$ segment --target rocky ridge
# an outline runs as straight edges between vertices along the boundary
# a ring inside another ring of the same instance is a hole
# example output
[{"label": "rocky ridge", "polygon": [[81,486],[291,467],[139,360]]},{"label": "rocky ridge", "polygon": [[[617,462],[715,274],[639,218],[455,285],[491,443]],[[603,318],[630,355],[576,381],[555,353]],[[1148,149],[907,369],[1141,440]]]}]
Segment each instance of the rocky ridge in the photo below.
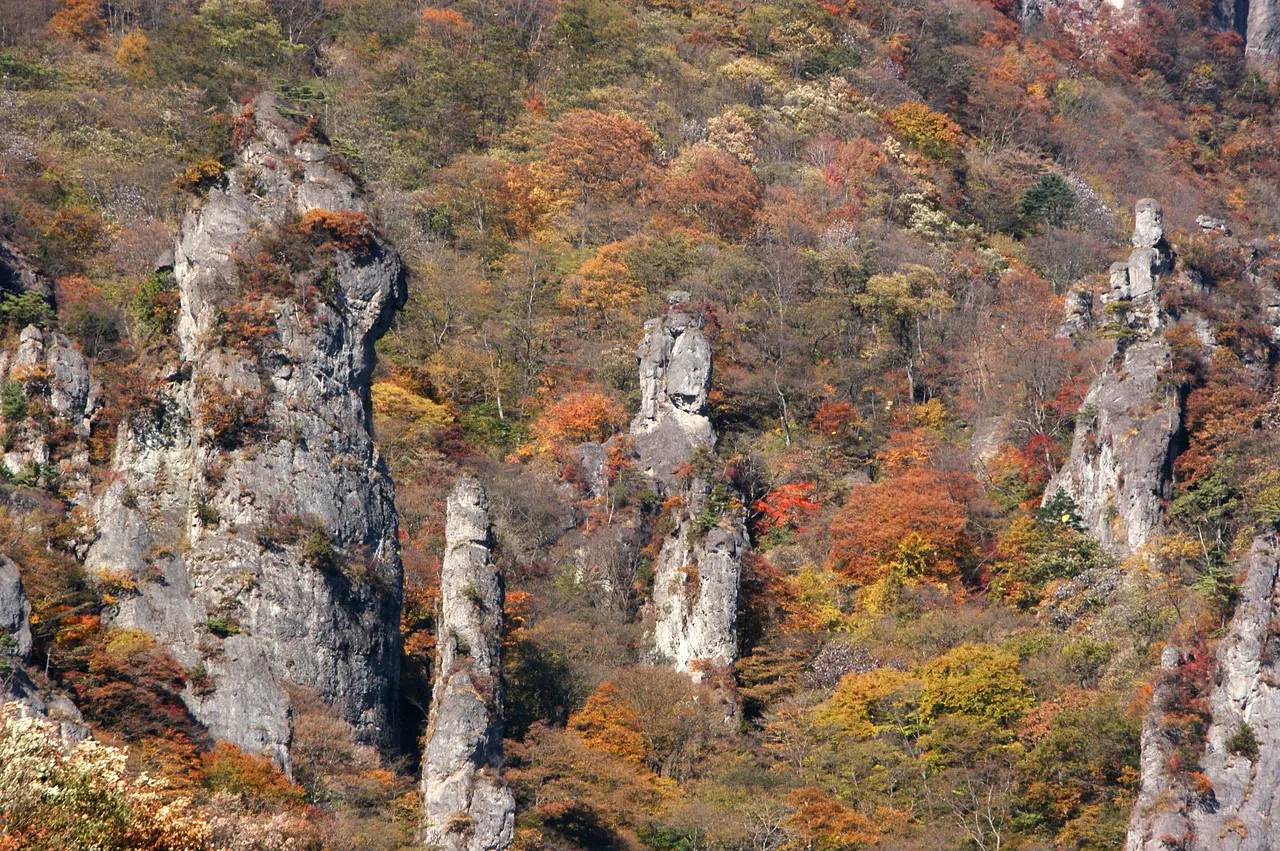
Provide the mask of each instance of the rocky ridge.
[{"label": "rocky ridge", "polygon": [[[14,420],[11,445],[0,459],[10,479],[27,484],[56,485],[76,502],[88,502],[90,491],[88,438],[101,402],[101,388],[91,380],[87,360],[64,334],[29,324],[20,334],[17,348],[12,352],[0,352],[0,375],[4,381],[6,418]],[[8,417],[10,405],[21,410],[18,416]],[[30,415],[48,412],[48,418]]]},{"label": "rocky ridge", "polygon": [[391,485],[372,439],[369,385],[374,345],[405,296],[400,260],[377,239],[355,183],[328,147],[282,116],[271,96],[261,96],[237,118],[237,163],[188,209],[173,253],[180,306],[176,320],[178,357],[160,366],[117,436],[110,483],[94,502],[97,535],[85,563],[99,582],[136,584],[111,616],[113,625],[148,630],[194,673],[184,697],[192,712],[216,737],[270,756],[289,769],[290,683],[313,688],[354,724],[362,741],[389,745],[394,733],[399,651],[398,620],[402,579]]},{"label": "rocky ridge", "polygon": [[501,654],[504,595],[503,578],[492,556],[492,536],[486,492],[478,479],[464,478],[456,485],[447,502],[445,553],[441,569],[441,606],[437,629],[436,675],[423,762],[424,840],[427,846],[448,851],[502,851],[511,845],[516,803],[500,776],[502,764],[502,709]]}]

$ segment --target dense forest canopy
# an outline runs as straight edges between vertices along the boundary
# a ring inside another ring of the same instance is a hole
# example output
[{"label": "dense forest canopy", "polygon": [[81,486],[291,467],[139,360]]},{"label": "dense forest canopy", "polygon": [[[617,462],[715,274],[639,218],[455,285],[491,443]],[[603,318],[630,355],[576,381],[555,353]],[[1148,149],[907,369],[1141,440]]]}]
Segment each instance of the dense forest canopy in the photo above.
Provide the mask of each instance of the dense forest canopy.
[{"label": "dense forest canopy", "polygon": [[[29,636],[0,617],[0,682],[74,704],[92,738],[69,749],[68,731],[9,704],[0,745],[0,848],[392,849],[422,846],[421,762],[442,640],[464,657],[477,649],[441,624],[447,497],[463,474],[484,482],[493,529],[488,556],[506,582],[498,678],[481,702],[499,714],[517,849],[840,851],[847,849],[1112,849],[1121,847],[1140,787],[1142,723],[1156,704],[1171,742],[1166,783],[1212,795],[1204,753],[1216,650],[1236,611],[1238,560],[1280,521],[1275,303],[1280,201],[1279,67],[1218,4],[1169,0],[1125,4],[937,0],[0,0],[0,449],[0,604],[10,563],[29,603]],[[192,650],[137,613],[179,561],[205,558],[211,545],[317,575],[339,603],[382,613],[387,641],[343,645],[375,657],[394,693],[377,726],[333,697],[373,685],[282,680],[284,750],[233,744],[208,723],[239,645],[268,629],[245,601],[266,578],[218,586],[226,604],[200,611]],[[736,558],[728,656],[674,660],[653,648],[667,552],[680,541],[682,593],[706,593],[715,533]],[[669,394],[696,449],[646,470],[646,413],[676,363],[636,348],[665,336],[705,352],[708,386]],[[251,494],[300,471],[363,497],[329,515],[277,503],[262,520]],[[111,568],[106,503],[148,516],[137,571]],[[181,429],[201,473],[144,460]],[[342,198],[279,219],[274,198],[296,186]],[[218,244],[228,197],[250,212]],[[340,438],[371,414],[375,449]],[[1156,433],[1164,443],[1145,468],[1125,460]],[[1248,724],[1232,731],[1231,754],[1259,752]],[[1119,472],[1100,484],[1078,484],[1115,455]],[[1121,501],[1144,477],[1147,517]],[[76,393],[61,388],[78,362],[88,371]]]}]

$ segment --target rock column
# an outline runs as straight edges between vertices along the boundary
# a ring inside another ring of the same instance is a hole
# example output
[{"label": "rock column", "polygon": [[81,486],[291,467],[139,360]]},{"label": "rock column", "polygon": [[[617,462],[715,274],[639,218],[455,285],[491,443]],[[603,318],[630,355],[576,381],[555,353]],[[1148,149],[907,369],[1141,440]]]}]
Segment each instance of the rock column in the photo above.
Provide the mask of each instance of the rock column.
[{"label": "rock column", "polygon": [[1148,198],[1137,203],[1130,262],[1113,264],[1110,270],[1111,290],[1103,298],[1107,323],[1101,330],[1117,337],[1116,356],[1093,383],[1079,411],[1070,457],[1045,490],[1046,505],[1060,489],[1074,499],[1088,528],[1112,553],[1126,556],[1149,542],[1162,516],[1162,505],[1171,495],[1171,467],[1182,428],[1181,389],[1160,381],[1170,356],[1167,341],[1159,334],[1162,325],[1159,282],[1173,267],[1173,257],[1163,233],[1163,214],[1158,202]]},{"label": "rock column", "polygon": [[688,309],[688,293],[676,292],[667,296],[665,317],[646,322],[646,336],[637,352],[643,400],[630,432],[639,454],[641,468],[664,498],[679,497],[682,504],[671,510],[672,531],[663,544],[656,565],[652,604],[654,616],[653,653],[656,660],[669,662],[678,670],[700,676],[703,669],[729,666],[737,659],[737,612],[743,557],[749,546],[740,497],[724,482],[714,483],[716,437],[706,410],[712,371],[711,349],[695,314]]},{"label": "rock column", "polygon": [[[117,627],[145,630],[166,646],[193,676],[183,699],[214,737],[272,757],[288,772],[292,732],[289,684],[313,688],[353,726],[360,741],[388,747],[396,740],[402,574],[391,480],[373,440],[369,390],[375,344],[406,297],[400,259],[377,235],[369,209],[340,158],[279,112],[273,97],[261,96],[237,120],[246,135],[234,167],[186,211],[173,255],[178,307],[171,346],[149,363],[119,430],[110,477],[94,502],[97,537],[86,558],[87,571],[102,581],[132,580],[139,592],[123,594],[109,621]],[[289,262],[275,261],[283,244],[291,245]]]},{"label": "rock column", "polygon": [[502,851],[512,844],[515,800],[500,776],[502,761],[502,694],[500,656],[504,595],[503,580],[491,554],[491,532],[486,494],[479,481],[467,477],[458,483],[447,502],[446,549],[441,571],[441,612],[437,630],[437,669],[423,763],[424,837],[425,846],[451,851]]}]

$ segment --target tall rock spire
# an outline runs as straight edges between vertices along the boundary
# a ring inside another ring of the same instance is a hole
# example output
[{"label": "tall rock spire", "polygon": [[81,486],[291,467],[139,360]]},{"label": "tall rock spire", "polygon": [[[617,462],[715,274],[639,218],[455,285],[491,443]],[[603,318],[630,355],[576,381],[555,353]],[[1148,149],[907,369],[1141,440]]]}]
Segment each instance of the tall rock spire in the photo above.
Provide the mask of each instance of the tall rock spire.
[{"label": "tall rock spire", "polygon": [[749,546],[741,498],[726,481],[716,481],[715,435],[706,410],[712,371],[711,349],[695,313],[688,308],[688,293],[676,292],[667,296],[665,316],[645,323],[646,335],[637,352],[642,390],[642,407],[633,421],[630,432],[640,458],[640,467],[663,496],[681,498],[669,517],[674,527],[664,543],[657,560],[652,601],[654,658],[671,663],[678,670],[699,676],[702,669],[728,666],[737,659],[737,613],[743,558]]},{"label": "tall rock spire", "polygon": [[237,118],[237,164],[189,205],[175,248],[174,272],[179,303],[168,363],[155,363],[118,433],[109,483],[94,503],[97,537],[85,561],[91,576],[130,579],[139,591],[123,595],[110,621],[154,634],[194,676],[183,698],[215,737],[272,757],[289,771],[291,732],[290,682],[315,689],[351,723],[364,743],[393,743],[399,671],[399,618],[402,577],[391,483],[373,440],[369,393],[375,343],[406,296],[400,260],[376,235],[367,209],[341,159],[278,111],[273,97],[261,96]]},{"label": "tall rock spire", "polygon": [[424,844],[447,851],[504,851],[512,842],[515,804],[513,796],[501,778],[502,736],[501,633],[504,603],[503,579],[492,557],[487,497],[480,481],[466,477],[457,484],[447,501],[446,548],[441,570],[441,613],[437,631],[437,666],[423,764]]},{"label": "tall rock spire", "polygon": [[1182,387],[1170,386],[1160,378],[1170,356],[1168,344],[1160,333],[1164,321],[1160,301],[1160,281],[1173,267],[1173,256],[1164,235],[1162,209],[1157,201],[1145,198],[1137,203],[1129,263],[1115,263],[1110,270],[1111,289],[1103,298],[1109,324],[1100,329],[1117,339],[1116,355],[1091,386],[1078,414],[1071,455],[1045,490],[1045,505],[1061,490],[1076,501],[1086,526],[1110,551],[1124,556],[1144,546],[1152,537],[1162,516],[1162,505],[1171,495],[1171,469],[1182,427]]}]

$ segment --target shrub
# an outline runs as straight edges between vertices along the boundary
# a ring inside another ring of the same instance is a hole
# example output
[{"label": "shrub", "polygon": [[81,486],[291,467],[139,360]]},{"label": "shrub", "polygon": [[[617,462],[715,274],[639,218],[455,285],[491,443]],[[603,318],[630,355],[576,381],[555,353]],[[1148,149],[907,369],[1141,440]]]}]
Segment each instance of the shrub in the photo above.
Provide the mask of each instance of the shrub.
[{"label": "shrub", "polygon": [[33,292],[18,293],[6,293],[0,304],[0,319],[12,326],[23,328],[30,325],[45,328],[52,317],[52,311],[46,299],[40,294]]},{"label": "shrub", "polygon": [[146,35],[140,31],[134,31],[124,35],[115,55],[115,61],[129,80],[135,83],[144,83],[155,79],[155,73],[150,61],[150,44]]},{"label": "shrub", "polygon": [[227,184],[226,167],[219,161],[208,159],[197,162],[186,169],[176,178],[176,185],[180,190],[196,194],[203,194],[213,187],[225,188]]},{"label": "shrub", "polygon": [[1019,671],[1018,658],[1012,653],[989,645],[963,644],[951,650],[921,668],[920,678],[923,683],[920,704],[922,718],[927,720],[949,713],[987,717],[1002,722],[1015,718],[1032,705],[1032,696]]},{"label": "shrub", "polygon": [[6,380],[0,387],[0,413],[7,422],[17,422],[25,417],[27,408],[25,394],[21,383],[14,380]]},{"label": "shrub", "polygon": [[964,142],[964,136],[960,126],[944,114],[935,112],[922,103],[915,101],[908,101],[889,111],[885,118],[902,136],[908,145],[918,150],[926,156],[938,160],[947,160],[957,156]]},{"label": "shrub", "polygon": [[349,210],[331,211],[318,209],[309,211],[304,215],[298,226],[301,231],[319,243],[322,249],[338,249],[359,255],[371,250],[375,241],[375,230],[372,222],[366,214]]},{"label": "shrub", "polygon": [[206,626],[209,631],[220,638],[226,638],[241,633],[241,628],[236,623],[226,616],[217,616],[209,618],[206,622]]},{"label": "shrub", "polygon": [[146,848],[155,851],[190,851],[206,848],[210,830],[193,808],[189,798],[167,794],[164,781],[126,771],[129,756],[123,751],[90,738],[68,749],[64,744],[57,725],[40,719],[20,717],[17,703],[6,703],[0,713],[0,846],[13,849]]},{"label": "shrub", "polygon": [[299,554],[304,564],[314,569],[324,571],[333,571],[341,568],[339,555],[328,533],[321,529],[314,528],[307,531],[299,541]]},{"label": "shrub", "polygon": [[1247,722],[1242,722],[1235,729],[1225,742],[1227,750],[1233,754],[1253,761],[1257,756],[1259,751],[1259,745],[1255,734],[1251,726]]},{"label": "shrub", "polygon": [[199,407],[200,441],[206,445],[229,451],[237,448],[255,439],[266,427],[266,405],[260,394],[249,391],[240,391],[232,394],[215,385],[209,385],[204,390]]},{"label": "shrub", "polygon": [[175,277],[170,270],[162,270],[154,273],[143,280],[131,303],[131,311],[142,332],[149,338],[168,335],[172,330],[179,306],[179,302]]},{"label": "shrub", "polygon": [[246,797],[249,801],[261,805],[274,806],[301,803],[304,790],[291,784],[282,772],[269,760],[263,757],[246,753],[236,746],[220,740],[212,750],[201,757],[201,766],[206,785],[212,792],[228,792]]}]

